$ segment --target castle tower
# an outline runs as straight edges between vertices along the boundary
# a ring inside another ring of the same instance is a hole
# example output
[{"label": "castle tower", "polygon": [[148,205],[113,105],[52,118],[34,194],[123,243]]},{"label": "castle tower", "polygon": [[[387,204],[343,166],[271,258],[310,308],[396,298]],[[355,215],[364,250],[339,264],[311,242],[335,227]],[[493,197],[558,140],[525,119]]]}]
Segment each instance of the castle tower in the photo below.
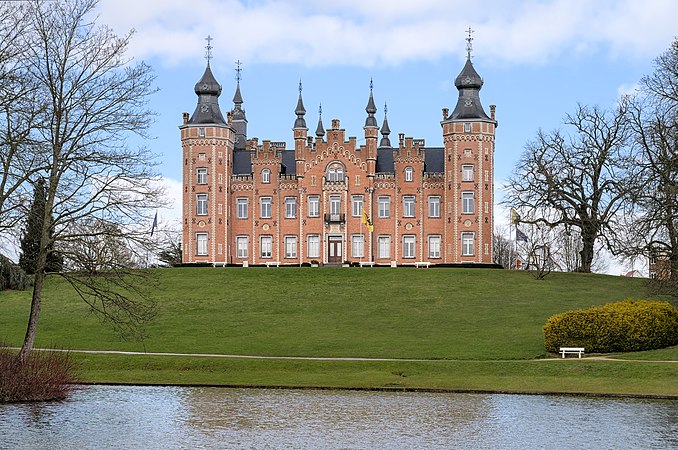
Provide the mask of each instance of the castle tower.
[{"label": "castle tower", "polygon": [[295,113],[297,117],[294,123],[293,134],[294,132],[295,150],[296,172],[298,177],[303,177],[305,158],[305,149],[307,141],[308,130],[304,116],[305,116],[306,112],[303,102],[302,95],[302,84],[300,80],[299,85],[299,95],[297,105],[295,109]]},{"label": "castle tower", "polygon": [[493,183],[494,141],[497,124],[494,115],[494,106],[490,106],[491,116],[487,115],[482,106],[479,93],[483,84],[483,80],[476,71],[471,60],[472,29],[468,29],[467,60],[462,70],[455,80],[455,85],[459,92],[457,103],[451,115],[448,115],[448,108],[443,109],[443,119],[441,123],[444,141],[446,185],[444,196],[446,220],[445,240],[448,244],[445,250],[445,262],[491,263],[493,258],[491,240],[493,229]]},{"label": "castle tower", "polygon": [[367,156],[366,154],[367,168],[367,177],[374,177],[376,168],[378,131],[379,129],[375,115],[377,111],[373,96],[373,81],[370,79],[370,94],[368,103],[365,109],[368,115],[365,121],[364,132],[366,142]]},{"label": "castle tower", "polygon": [[229,250],[228,221],[228,181],[230,177],[230,161],[235,138],[232,126],[223,118],[218,101],[222,89],[212,73],[210,65],[212,37],[207,36],[207,67],[193,90],[199,98],[194,112],[190,117],[187,112],[183,114],[183,123],[180,128],[183,157],[183,249],[182,258],[184,263],[195,262],[223,263],[227,262]]}]

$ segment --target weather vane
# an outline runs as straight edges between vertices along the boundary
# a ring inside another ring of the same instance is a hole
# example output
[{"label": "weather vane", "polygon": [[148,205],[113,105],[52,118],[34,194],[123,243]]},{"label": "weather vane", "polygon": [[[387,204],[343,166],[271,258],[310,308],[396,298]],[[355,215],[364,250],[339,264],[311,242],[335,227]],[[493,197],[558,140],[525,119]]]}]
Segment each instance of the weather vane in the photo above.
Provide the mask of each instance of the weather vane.
[{"label": "weather vane", "polygon": [[241,81],[241,77],[242,67],[241,69],[242,64],[241,61],[237,60],[235,64],[236,64],[236,80],[239,84],[240,79]]},{"label": "weather vane", "polygon": [[300,78],[299,85],[299,92],[301,96],[302,90],[302,82]]},{"label": "weather vane", "polygon": [[473,38],[472,39],[472,34],[474,30],[473,31],[469,25],[468,31],[467,29],[468,36],[466,39],[467,43],[466,46],[467,56],[469,60],[471,57],[472,46],[472,42]]},{"label": "weather vane", "polygon": [[205,40],[207,41],[206,52],[206,58],[208,62],[209,63],[212,57],[212,49],[211,42],[213,39],[209,34]]},{"label": "weather vane", "polygon": [[385,101],[384,106],[384,115],[387,115],[387,104]]}]

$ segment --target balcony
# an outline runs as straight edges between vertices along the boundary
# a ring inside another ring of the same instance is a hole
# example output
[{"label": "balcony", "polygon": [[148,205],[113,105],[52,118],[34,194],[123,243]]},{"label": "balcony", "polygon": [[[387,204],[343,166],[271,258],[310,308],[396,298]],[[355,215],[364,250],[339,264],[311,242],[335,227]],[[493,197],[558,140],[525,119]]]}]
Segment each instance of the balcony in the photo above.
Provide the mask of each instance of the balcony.
[{"label": "balcony", "polygon": [[325,214],[324,216],[324,220],[326,224],[341,224],[345,223],[345,214]]}]

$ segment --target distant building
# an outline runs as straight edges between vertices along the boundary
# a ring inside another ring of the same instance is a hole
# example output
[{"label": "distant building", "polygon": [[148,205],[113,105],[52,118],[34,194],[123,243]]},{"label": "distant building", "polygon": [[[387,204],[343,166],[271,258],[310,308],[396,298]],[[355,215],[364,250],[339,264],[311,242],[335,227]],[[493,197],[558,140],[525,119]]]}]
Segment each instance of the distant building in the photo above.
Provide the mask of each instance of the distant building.
[{"label": "distant building", "polygon": [[671,274],[669,257],[667,253],[660,250],[656,250],[651,253],[649,260],[649,276],[651,279],[666,280],[670,279]]},{"label": "distant building", "polygon": [[469,45],[467,61],[454,82],[460,94],[452,113],[445,107],[442,116],[442,147],[428,147],[423,140],[399,134],[393,143],[385,110],[380,129],[371,83],[363,129],[364,143],[358,146],[356,138],[347,136],[338,119],[333,119],[326,131],[320,112],[314,135],[310,135],[300,86],[295,115],[289,118],[295,146],[289,150],[284,143],[247,137],[247,122],[238,75],[232,110],[224,117],[218,102],[222,89],[212,73],[209,62],[194,91],[199,98],[193,115],[186,114],[180,127],[183,156],[183,259],[185,263],[243,264],[252,265],[268,263],[294,265],[315,260],[323,264],[363,261],[380,265],[428,263],[492,263],[494,141],[497,124],[493,104],[488,116],[481,104],[479,93],[484,83],[471,62]]}]

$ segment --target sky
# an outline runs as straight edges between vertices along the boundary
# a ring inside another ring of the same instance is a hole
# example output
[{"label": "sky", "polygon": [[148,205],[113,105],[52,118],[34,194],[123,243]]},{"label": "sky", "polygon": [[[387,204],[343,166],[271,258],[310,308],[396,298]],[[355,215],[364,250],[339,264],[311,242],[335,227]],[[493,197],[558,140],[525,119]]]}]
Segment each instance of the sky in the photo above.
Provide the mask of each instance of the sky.
[{"label": "sky", "polygon": [[[453,82],[466,60],[467,29],[472,29],[472,63],[485,82],[480,95],[486,111],[495,103],[498,126],[495,144],[495,193],[498,203],[503,199],[502,181],[510,175],[525,146],[541,130],[562,129],[563,116],[574,111],[578,103],[612,109],[620,95],[633,92],[642,76],[653,71],[653,61],[678,35],[678,3],[674,0],[472,0],[131,0],[99,0],[99,21],[121,34],[135,30],[128,55],[153,67],[159,92],[152,97],[150,105],[158,114],[149,134],[155,137],[145,144],[161,156],[160,170],[175,207],[159,212],[161,223],[176,223],[180,217],[181,149],[179,131],[183,111],[193,113],[197,100],[193,89],[206,67],[206,37],[211,36],[211,70],[224,89],[219,101],[223,113],[231,109],[236,83],[236,61],[242,62],[241,89],[248,121],[248,137],[287,142],[293,149],[292,130],[301,80],[309,134],[315,131],[320,103],[325,129],[337,118],[348,135],[362,139],[371,79],[380,125],[386,102],[392,139],[400,133],[425,140],[427,146],[442,146],[441,108],[454,108],[458,94]],[[495,222],[508,223],[506,206],[496,204]],[[611,273],[625,268],[614,264]]]}]

